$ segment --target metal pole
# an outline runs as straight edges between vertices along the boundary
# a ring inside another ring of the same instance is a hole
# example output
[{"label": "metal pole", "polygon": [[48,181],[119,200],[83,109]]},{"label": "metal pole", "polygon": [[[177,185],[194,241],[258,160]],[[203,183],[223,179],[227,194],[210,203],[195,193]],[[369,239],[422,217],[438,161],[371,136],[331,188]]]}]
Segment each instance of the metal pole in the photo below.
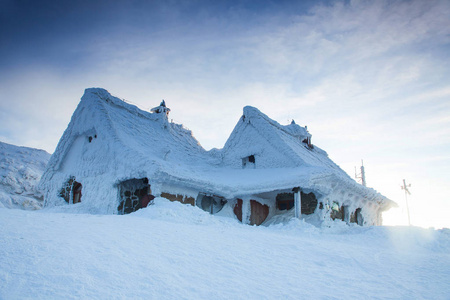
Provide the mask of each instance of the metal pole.
[{"label": "metal pole", "polygon": [[355,179],[359,180],[357,181],[361,180],[361,184],[364,186],[366,186],[365,170],[363,164],[363,160],[361,160],[360,174],[359,172],[359,175],[355,166]]},{"label": "metal pole", "polygon": [[362,185],[365,186],[366,186],[365,170],[363,164],[363,159],[361,162],[361,173]]},{"label": "metal pole", "polygon": [[403,184],[402,189],[406,190],[405,191],[405,197],[407,210],[408,220],[408,225],[411,226],[410,217],[409,207],[408,203],[407,194],[411,194],[410,193],[408,189],[411,185],[410,183],[407,187],[405,180],[404,178],[403,180]]}]

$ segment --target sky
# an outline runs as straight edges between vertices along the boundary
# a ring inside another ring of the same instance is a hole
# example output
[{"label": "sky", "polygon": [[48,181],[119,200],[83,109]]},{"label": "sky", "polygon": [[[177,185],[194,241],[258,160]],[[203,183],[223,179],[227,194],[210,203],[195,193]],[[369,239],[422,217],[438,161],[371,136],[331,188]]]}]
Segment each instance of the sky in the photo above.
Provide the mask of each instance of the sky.
[{"label": "sky", "polygon": [[190,129],[205,149],[222,148],[246,105],[254,106],[281,124],[289,124],[293,118],[298,125],[307,125],[315,145],[327,151],[329,156],[352,177],[363,159],[366,172],[367,185],[398,203],[399,207],[384,215],[385,224],[407,224],[405,195],[401,187],[403,179],[411,185],[408,199],[412,225],[450,228],[450,1],[264,1],[24,1],[0,0],[0,141],[13,144],[43,149],[52,154],[86,87],[102,87],[114,95],[145,110],[158,105],[163,98],[171,109],[170,118]]}]

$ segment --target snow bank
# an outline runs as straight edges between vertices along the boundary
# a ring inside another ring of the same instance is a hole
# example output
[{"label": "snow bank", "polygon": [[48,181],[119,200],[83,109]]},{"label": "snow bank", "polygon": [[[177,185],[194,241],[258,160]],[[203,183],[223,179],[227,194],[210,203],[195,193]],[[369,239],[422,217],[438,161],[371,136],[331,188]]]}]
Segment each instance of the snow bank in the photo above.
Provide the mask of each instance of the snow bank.
[{"label": "snow bank", "polygon": [[20,147],[0,142],[0,207],[13,208],[18,208],[31,210],[40,209],[42,206],[42,192],[37,189],[37,186],[45,169],[47,163],[51,155],[42,150],[24,147]]},{"label": "snow bank", "polygon": [[196,206],[186,205],[176,201],[172,202],[162,197],[158,197],[154,199],[152,204],[145,208],[137,211],[132,214],[132,217],[137,217],[161,220],[182,224],[193,224],[209,226],[214,225],[235,226],[240,225],[236,218],[225,217],[218,215],[213,215],[200,209]]}]

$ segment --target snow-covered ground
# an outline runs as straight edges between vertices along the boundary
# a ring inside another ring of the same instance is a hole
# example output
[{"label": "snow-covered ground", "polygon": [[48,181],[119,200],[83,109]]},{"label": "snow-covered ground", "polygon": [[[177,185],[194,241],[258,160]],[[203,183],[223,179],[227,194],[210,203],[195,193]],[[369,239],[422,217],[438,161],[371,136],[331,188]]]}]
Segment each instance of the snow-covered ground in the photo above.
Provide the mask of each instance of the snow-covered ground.
[{"label": "snow-covered ground", "polygon": [[18,208],[32,210],[38,209],[42,207],[42,194],[36,187],[43,173],[47,163],[50,158],[50,154],[43,150],[36,149],[25,147],[21,147],[0,142],[0,207],[13,208]]},{"label": "snow-covered ground", "polygon": [[296,218],[285,224],[255,227],[241,224],[233,218],[210,215],[198,208],[157,198],[155,204],[128,215],[94,215],[78,214],[68,206],[34,211],[0,209],[0,299],[264,299],[450,299],[450,229],[441,230],[401,227],[372,227],[348,226],[341,222],[334,222],[331,227],[317,228]]}]

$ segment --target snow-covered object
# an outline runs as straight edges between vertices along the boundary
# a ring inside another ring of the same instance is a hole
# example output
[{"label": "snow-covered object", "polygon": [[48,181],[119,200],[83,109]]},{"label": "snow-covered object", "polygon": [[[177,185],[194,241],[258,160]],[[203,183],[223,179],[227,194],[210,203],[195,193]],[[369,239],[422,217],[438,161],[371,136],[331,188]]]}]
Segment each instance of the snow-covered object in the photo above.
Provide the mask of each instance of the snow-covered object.
[{"label": "snow-covered object", "polygon": [[47,163],[51,155],[43,150],[16,146],[0,142],[0,207],[13,208],[18,208],[30,210],[38,209],[42,207],[42,192],[36,188],[45,169]]},{"label": "snow-covered object", "polygon": [[243,223],[258,224],[268,221],[274,216],[286,213],[295,187],[303,194],[302,209],[320,222],[333,216],[333,208],[339,207],[339,217],[348,222],[352,221],[369,225],[381,223],[381,212],[396,204],[372,189],[358,184],[328,158],[327,153],[311,143],[311,135],[306,129],[294,123],[284,126],[272,120],[255,108],[247,106],[223,149],[204,150],[189,130],[178,124],[169,122],[167,116],[170,110],[163,103],[151,112],[145,112],[111,95],[104,89],[91,88],[86,90],[42,177],[41,186],[45,191],[45,206],[57,206],[75,203],[74,187],[82,185],[81,203],[74,205],[76,211],[111,214],[126,213],[138,209],[141,196],[147,193],[198,206],[206,210],[205,202],[225,205],[221,213],[240,219]]}]

